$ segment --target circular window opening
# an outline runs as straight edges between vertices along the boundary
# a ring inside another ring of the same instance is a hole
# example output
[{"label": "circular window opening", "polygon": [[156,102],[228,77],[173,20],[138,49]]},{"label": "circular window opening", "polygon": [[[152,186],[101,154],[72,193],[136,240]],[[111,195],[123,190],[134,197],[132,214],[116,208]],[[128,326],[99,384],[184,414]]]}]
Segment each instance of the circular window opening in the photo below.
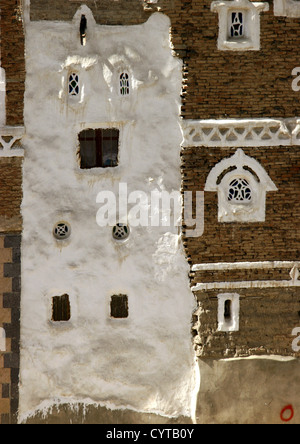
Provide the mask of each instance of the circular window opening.
[{"label": "circular window opening", "polygon": [[66,239],[70,236],[71,232],[71,229],[69,224],[65,222],[60,222],[56,224],[53,230],[53,234],[56,239],[61,240]]},{"label": "circular window opening", "polygon": [[251,201],[252,197],[252,192],[249,184],[247,180],[243,178],[239,178],[232,181],[231,181],[229,185],[228,196],[228,201],[238,203],[246,203]]},{"label": "circular window opening", "polygon": [[120,223],[119,223],[113,227],[112,234],[114,239],[118,241],[122,241],[127,239],[128,238],[130,234],[130,230],[128,225]]}]

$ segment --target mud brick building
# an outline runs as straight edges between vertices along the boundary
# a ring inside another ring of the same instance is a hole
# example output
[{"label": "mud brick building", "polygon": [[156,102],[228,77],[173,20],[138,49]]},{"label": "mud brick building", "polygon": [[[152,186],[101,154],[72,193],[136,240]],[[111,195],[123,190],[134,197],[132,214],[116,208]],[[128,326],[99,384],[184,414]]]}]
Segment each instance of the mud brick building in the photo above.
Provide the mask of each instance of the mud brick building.
[{"label": "mud brick building", "polygon": [[20,208],[22,199],[22,159],[23,153],[21,140],[24,133],[23,111],[24,105],[25,71],[24,46],[24,33],[21,2],[17,1],[3,0],[0,6],[0,190],[0,316],[0,424],[17,424],[18,416],[19,386],[19,371],[20,317],[21,241],[22,221]]},{"label": "mud brick building", "polygon": [[[1,63],[0,70],[0,409],[1,423],[191,423],[299,423],[300,349],[299,219],[300,215],[300,63],[295,44],[300,36],[300,6],[297,0],[201,0],[2,0],[0,10]],[[180,234],[177,228],[133,226],[129,217],[119,218],[113,228],[97,224],[99,195],[104,190],[120,197],[120,183],[126,183],[129,191],[140,190],[146,196],[158,188],[204,195],[204,208],[194,207],[194,215],[203,225],[203,232],[192,238],[185,220]],[[101,157],[88,150],[93,146],[101,147]]]}]

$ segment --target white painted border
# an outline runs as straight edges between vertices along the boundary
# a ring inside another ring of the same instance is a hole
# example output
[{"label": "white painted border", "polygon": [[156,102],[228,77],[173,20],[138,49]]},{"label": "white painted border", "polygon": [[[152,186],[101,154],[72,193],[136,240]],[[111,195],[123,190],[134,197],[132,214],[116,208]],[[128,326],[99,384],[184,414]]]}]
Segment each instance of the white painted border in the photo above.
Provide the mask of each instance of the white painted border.
[{"label": "white painted border", "polygon": [[283,146],[300,145],[300,118],[296,118],[280,119],[227,119],[181,120],[181,127],[183,136],[182,147],[236,147]]},{"label": "white painted border", "polygon": [[262,262],[238,262],[230,263],[226,262],[222,263],[212,263],[196,264],[192,266],[191,271],[225,271],[241,269],[265,269],[286,268],[291,269],[294,267],[300,268],[300,262],[294,261],[264,261]]}]

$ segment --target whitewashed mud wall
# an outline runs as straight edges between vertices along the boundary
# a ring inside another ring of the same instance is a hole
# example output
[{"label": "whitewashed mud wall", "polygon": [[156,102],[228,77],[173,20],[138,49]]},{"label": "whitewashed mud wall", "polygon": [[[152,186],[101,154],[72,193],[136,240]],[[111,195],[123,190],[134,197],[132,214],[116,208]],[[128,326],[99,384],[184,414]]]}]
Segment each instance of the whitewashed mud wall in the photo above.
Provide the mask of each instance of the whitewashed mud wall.
[{"label": "whitewashed mud wall", "polygon": [[[100,191],[111,190],[117,194],[120,182],[128,184],[128,192],[139,190],[149,193],[155,189],[170,191],[180,190],[180,145],[182,138],[179,122],[181,79],[181,62],[172,56],[169,38],[169,19],[161,14],[154,14],[145,24],[129,27],[110,27],[96,25],[88,9],[82,7],[71,22],[28,22],[26,29],[26,70],[25,122],[26,126],[24,173],[22,272],[20,422],[39,409],[46,409],[55,403],[76,402],[96,403],[113,409],[124,408],[170,416],[191,415],[194,389],[194,357],[191,344],[190,328],[194,299],[189,287],[188,268],[177,228],[133,227],[127,243],[118,244],[113,240],[111,227],[99,227],[95,221],[99,206],[95,198]],[[115,168],[80,170],[77,157],[78,133],[84,128],[110,127],[120,128],[119,166]],[[52,296],[69,294],[71,306],[71,320],[65,323],[51,323]],[[111,319],[109,306],[112,294],[127,294],[129,302],[129,317],[125,319]],[[72,231],[70,238],[62,243],[55,240],[52,233],[54,224],[61,220],[68,221]],[[81,91],[79,99],[68,98],[67,74],[75,70],[79,75]],[[118,74],[126,69],[130,74],[132,89],[129,97],[121,97],[118,91]],[[80,45],[79,24],[82,12],[86,14],[88,25],[86,46]]]}]

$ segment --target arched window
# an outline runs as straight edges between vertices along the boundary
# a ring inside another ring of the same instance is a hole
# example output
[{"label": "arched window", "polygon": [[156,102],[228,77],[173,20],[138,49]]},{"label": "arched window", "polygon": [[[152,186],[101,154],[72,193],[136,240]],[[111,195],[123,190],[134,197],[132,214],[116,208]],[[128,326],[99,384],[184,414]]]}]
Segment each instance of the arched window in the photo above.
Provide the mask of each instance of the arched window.
[{"label": "arched window", "polygon": [[120,93],[122,96],[126,96],[130,94],[130,87],[129,74],[126,72],[122,72],[120,75]]},{"label": "arched window", "polygon": [[218,194],[218,218],[219,222],[261,222],[265,221],[266,196],[266,192],[278,190],[266,172],[262,167],[255,159],[245,155],[242,149],[238,149],[232,157],[224,159],[216,165],[211,171],[208,176],[205,187],[205,191],[216,191]]}]

